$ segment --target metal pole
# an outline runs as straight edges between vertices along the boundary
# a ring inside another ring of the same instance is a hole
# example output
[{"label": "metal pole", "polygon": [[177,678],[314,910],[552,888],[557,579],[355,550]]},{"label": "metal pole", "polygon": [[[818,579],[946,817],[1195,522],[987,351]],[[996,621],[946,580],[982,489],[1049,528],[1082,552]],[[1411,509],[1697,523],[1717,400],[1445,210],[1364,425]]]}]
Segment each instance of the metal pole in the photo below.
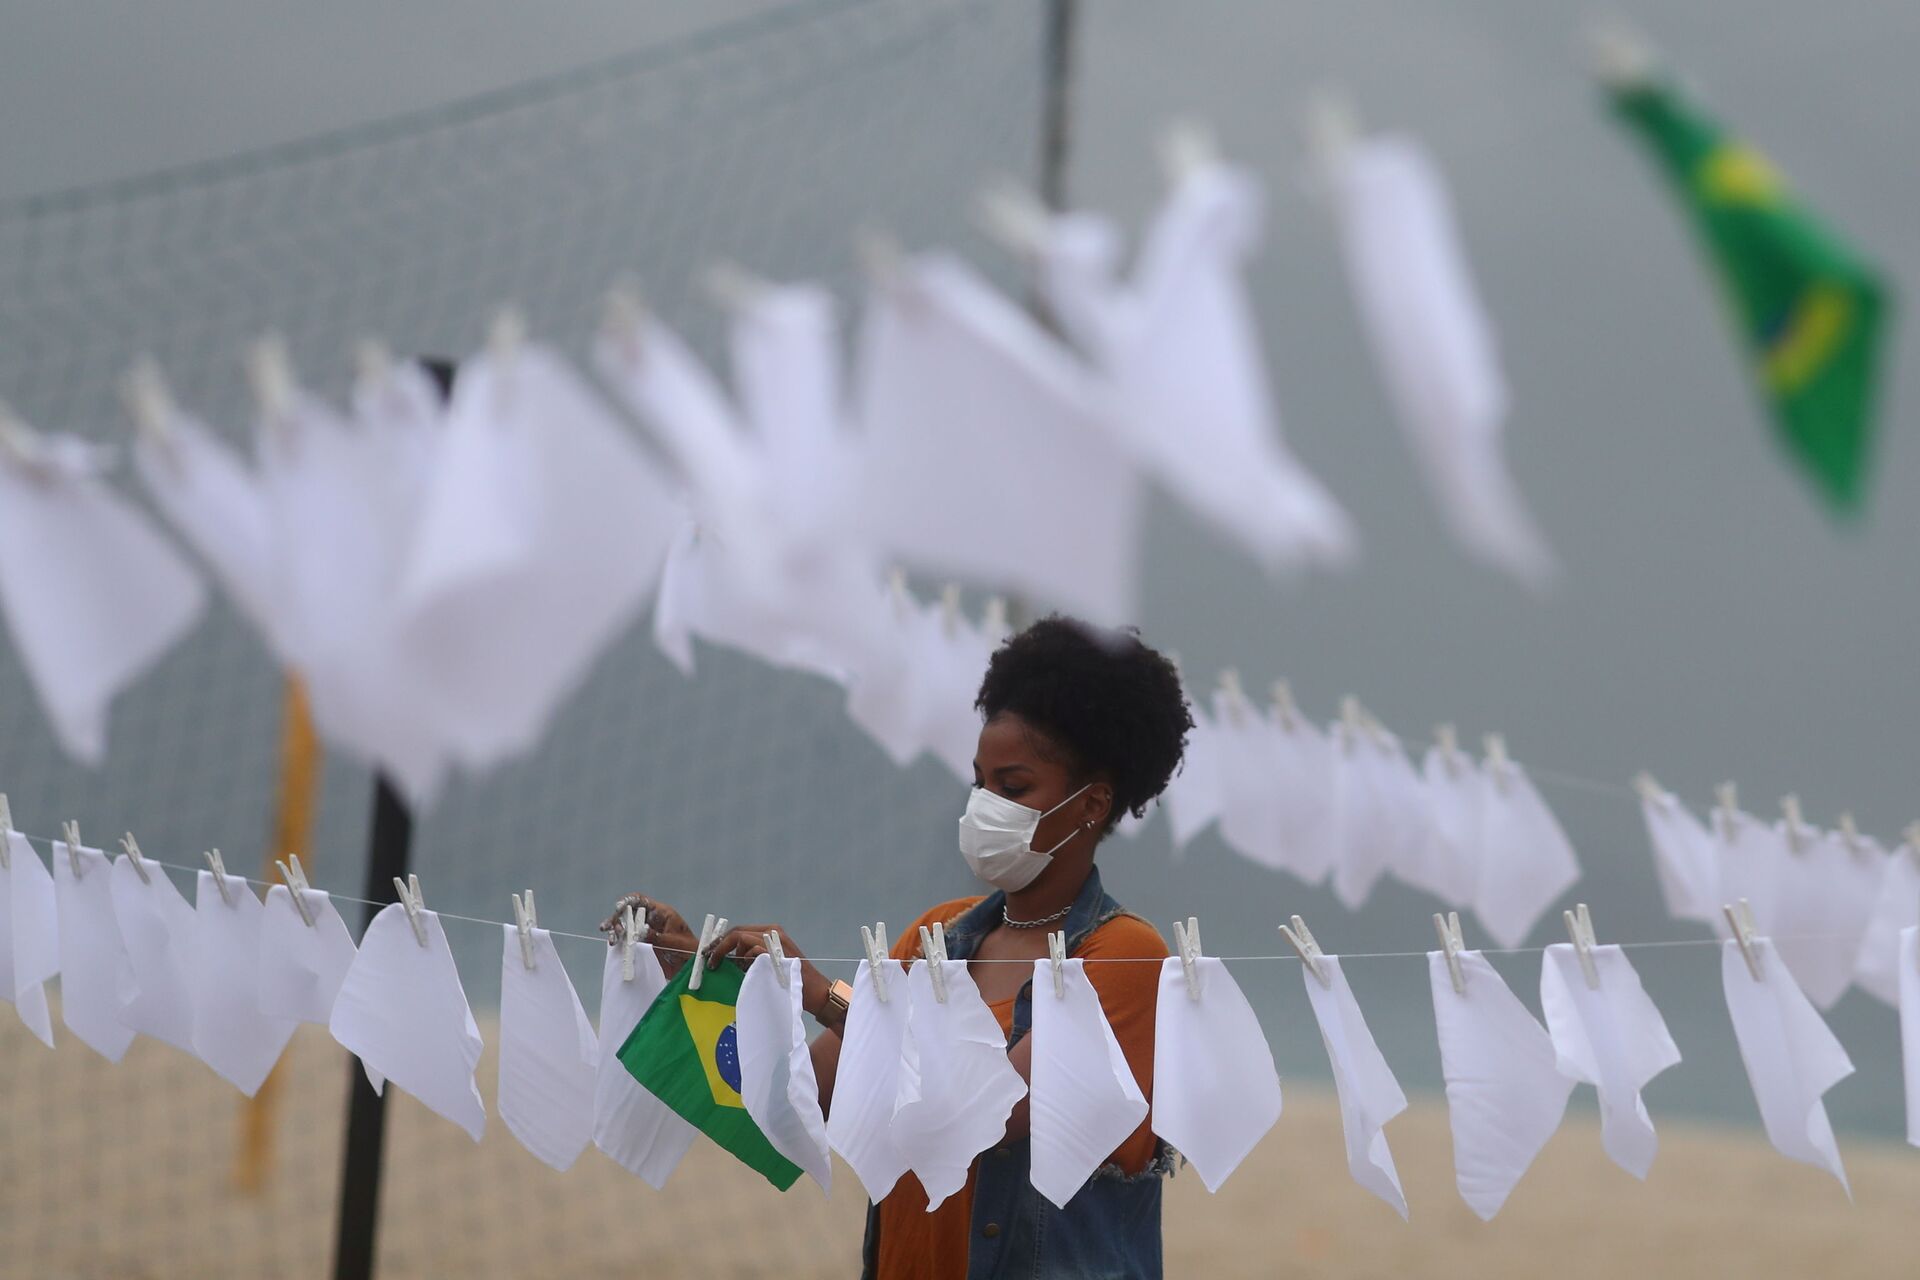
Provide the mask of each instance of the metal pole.
[{"label": "metal pole", "polygon": [[1044,93],[1042,111],[1039,186],[1039,196],[1050,209],[1065,209],[1067,164],[1071,137],[1071,95],[1078,0],[1048,0],[1043,53]]}]

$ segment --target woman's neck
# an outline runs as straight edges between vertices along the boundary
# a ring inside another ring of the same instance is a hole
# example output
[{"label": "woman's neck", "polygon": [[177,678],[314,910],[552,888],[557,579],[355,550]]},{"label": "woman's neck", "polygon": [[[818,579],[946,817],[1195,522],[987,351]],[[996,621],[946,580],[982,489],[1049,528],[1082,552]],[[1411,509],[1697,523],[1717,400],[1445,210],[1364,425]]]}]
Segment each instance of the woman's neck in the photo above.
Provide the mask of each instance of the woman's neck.
[{"label": "woman's neck", "polygon": [[1055,915],[1070,906],[1078,896],[1092,871],[1093,863],[1090,857],[1084,862],[1067,863],[1057,859],[1027,887],[1007,894],[1005,913],[1013,920],[1042,920]]}]

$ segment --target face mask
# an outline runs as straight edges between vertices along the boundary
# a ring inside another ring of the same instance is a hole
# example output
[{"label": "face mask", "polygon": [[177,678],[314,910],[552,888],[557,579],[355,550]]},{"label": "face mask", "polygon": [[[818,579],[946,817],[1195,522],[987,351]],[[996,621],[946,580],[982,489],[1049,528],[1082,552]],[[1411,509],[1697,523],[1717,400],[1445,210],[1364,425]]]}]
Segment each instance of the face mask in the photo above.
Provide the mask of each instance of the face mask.
[{"label": "face mask", "polygon": [[989,886],[1013,893],[1028,886],[1050,863],[1052,854],[1080,833],[1076,830],[1048,850],[1036,852],[1030,844],[1040,822],[1085,792],[1090,782],[1049,810],[1041,812],[1015,802],[978,785],[972,790],[965,813],[959,820],[959,849],[974,875]]}]

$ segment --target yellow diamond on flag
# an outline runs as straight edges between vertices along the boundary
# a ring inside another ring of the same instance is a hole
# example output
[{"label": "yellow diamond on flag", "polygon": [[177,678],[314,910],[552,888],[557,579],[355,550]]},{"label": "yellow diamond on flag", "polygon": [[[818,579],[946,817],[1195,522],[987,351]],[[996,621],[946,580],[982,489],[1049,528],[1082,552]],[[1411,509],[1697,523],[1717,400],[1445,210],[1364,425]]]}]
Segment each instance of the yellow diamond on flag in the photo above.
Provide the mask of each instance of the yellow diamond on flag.
[{"label": "yellow diamond on flag", "polygon": [[702,1001],[691,994],[682,993],[679,998],[683,1017],[705,1072],[715,1103],[722,1106],[745,1109],[739,1090],[740,1077],[734,1005]]}]

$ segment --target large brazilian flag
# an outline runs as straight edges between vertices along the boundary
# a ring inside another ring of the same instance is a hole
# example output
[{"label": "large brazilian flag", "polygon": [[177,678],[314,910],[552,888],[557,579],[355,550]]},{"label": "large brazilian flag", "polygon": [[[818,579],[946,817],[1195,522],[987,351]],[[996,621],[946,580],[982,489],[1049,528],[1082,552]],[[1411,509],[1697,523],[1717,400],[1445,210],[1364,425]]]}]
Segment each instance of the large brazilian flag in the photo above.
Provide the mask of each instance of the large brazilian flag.
[{"label": "large brazilian flag", "polygon": [[799,1178],[802,1170],[777,1152],[751,1118],[741,1098],[734,1006],[745,974],[731,962],[707,968],[699,991],[687,989],[692,966],[686,964],[666,986],[618,1050],[617,1057],[634,1078],[679,1115],[783,1191]]},{"label": "large brazilian flag", "polygon": [[1878,359],[1888,325],[1889,291],[1882,278],[1794,197],[1764,155],[1727,135],[1669,84],[1653,79],[1633,79],[1609,86],[1614,111],[1644,143],[1672,181],[1711,253],[1758,385],[1785,445],[1836,512],[1850,515],[1862,502],[1870,458]]}]

